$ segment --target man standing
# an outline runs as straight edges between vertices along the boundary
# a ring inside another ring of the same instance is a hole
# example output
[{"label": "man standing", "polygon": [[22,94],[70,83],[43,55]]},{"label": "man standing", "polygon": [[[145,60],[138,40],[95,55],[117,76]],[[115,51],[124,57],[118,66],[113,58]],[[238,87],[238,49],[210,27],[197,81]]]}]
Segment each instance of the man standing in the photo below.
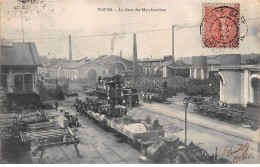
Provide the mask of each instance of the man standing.
[{"label": "man standing", "polygon": [[152,100],[152,94],[150,94],[149,97],[149,101],[151,104]]},{"label": "man standing", "polygon": [[58,101],[56,99],[55,104],[55,108],[57,112],[58,106]]}]

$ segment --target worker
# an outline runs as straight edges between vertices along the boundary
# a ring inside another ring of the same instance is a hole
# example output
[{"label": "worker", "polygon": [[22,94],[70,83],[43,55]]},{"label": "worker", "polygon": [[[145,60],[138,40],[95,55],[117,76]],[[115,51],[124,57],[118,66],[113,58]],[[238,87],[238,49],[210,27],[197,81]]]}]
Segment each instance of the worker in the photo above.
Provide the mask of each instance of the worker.
[{"label": "worker", "polygon": [[150,94],[149,97],[149,101],[151,104],[152,98],[152,94]]},{"label": "worker", "polygon": [[39,117],[40,117],[40,111],[37,111],[37,112],[36,116]]},{"label": "worker", "polygon": [[58,106],[59,105],[57,99],[55,102],[55,108],[57,112]]},{"label": "worker", "polygon": [[124,99],[122,103],[125,107],[126,105],[126,101]]}]

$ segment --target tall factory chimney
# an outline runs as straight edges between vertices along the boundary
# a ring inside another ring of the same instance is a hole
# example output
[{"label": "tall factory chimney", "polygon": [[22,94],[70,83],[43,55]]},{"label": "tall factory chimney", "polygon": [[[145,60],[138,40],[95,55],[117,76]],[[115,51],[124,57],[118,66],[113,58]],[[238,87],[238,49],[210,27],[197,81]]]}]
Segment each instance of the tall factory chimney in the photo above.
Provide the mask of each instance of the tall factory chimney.
[{"label": "tall factory chimney", "polygon": [[69,60],[72,60],[72,50],[71,39],[71,35],[69,35]]},{"label": "tall factory chimney", "polygon": [[172,51],[173,61],[173,65],[175,63],[174,54],[174,26],[172,26]]},{"label": "tall factory chimney", "polygon": [[122,50],[120,50],[120,58],[122,58]]},{"label": "tall factory chimney", "polygon": [[137,73],[137,49],[136,38],[136,34],[133,34],[133,69],[134,73]]}]

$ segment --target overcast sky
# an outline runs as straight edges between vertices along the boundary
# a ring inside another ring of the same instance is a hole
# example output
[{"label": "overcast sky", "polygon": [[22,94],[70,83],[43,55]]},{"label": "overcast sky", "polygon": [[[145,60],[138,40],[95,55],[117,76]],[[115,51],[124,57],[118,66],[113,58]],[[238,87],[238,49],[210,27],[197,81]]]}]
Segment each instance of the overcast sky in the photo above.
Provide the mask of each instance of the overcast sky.
[{"label": "overcast sky", "polygon": [[[15,0],[1,0],[1,37],[7,39],[15,41],[22,41],[22,19],[23,17],[25,39],[26,42],[35,42],[40,55],[45,55],[58,58],[64,57],[69,58],[69,52],[68,37],[70,33],[72,37],[72,45],[73,59],[78,59],[86,57],[95,57],[105,54],[111,54],[111,46],[114,40],[114,54],[118,55],[121,49],[124,57],[130,59],[132,54],[133,42],[133,33],[137,33],[137,38],[138,58],[145,58],[150,57],[157,58],[161,58],[166,55],[171,55],[172,36],[171,27],[175,24],[175,58],[181,57],[227,53],[240,53],[244,54],[251,53],[260,53],[260,3],[256,0],[238,0],[229,2],[240,2],[240,14],[244,16],[247,22],[248,33],[238,49],[203,49],[201,43],[202,39],[199,26],[202,20],[202,3],[209,2],[215,2],[210,0],[163,0],[113,0],[115,1],[102,0],[35,0],[39,3],[28,3],[22,10],[22,18],[20,8],[22,5]],[[118,8],[127,9],[145,8],[164,9],[167,11],[155,12],[149,12],[127,11],[119,12]],[[98,11],[98,8],[113,8],[114,11]]]}]

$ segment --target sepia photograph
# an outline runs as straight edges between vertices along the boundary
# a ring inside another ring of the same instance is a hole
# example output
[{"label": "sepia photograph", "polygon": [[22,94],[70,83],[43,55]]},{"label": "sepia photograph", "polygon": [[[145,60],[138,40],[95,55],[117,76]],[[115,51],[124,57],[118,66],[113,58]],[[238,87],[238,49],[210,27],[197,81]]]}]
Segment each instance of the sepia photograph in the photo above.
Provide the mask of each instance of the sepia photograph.
[{"label": "sepia photograph", "polygon": [[0,164],[67,164],[71,165],[84,164],[187,164],[191,165],[196,164],[260,164],[260,0],[255,0],[0,0]]}]

